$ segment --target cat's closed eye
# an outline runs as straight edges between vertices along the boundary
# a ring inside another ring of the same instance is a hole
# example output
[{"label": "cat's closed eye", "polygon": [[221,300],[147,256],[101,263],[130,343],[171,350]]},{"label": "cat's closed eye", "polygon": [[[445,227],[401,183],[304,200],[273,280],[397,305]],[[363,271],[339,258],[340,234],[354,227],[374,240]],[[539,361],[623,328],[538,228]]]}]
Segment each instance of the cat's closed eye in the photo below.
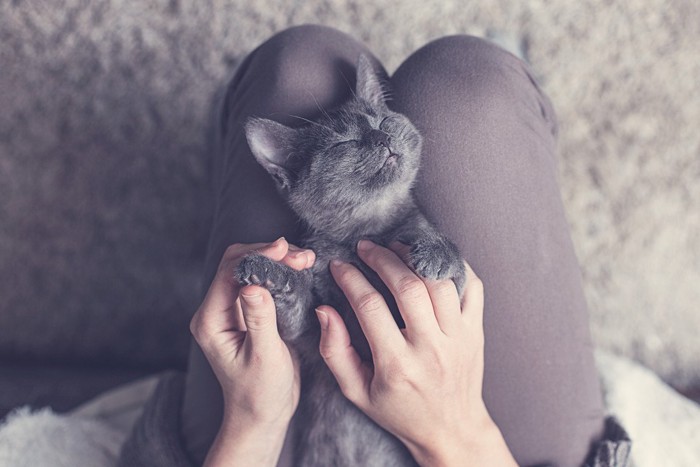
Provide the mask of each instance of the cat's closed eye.
[{"label": "cat's closed eye", "polygon": [[358,142],[355,140],[344,140],[346,141],[341,141],[336,143],[329,147],[331,148],[328,149],[333,149],[339,146],[349,143]]},{"label": "cat's closed eye", "polygon": [[395,116],[390,115],[388,116],[383,118],[380,123],[378,129],[380,130],[384,130],[384,127],[393,120],[397,119],[396,118]]}]

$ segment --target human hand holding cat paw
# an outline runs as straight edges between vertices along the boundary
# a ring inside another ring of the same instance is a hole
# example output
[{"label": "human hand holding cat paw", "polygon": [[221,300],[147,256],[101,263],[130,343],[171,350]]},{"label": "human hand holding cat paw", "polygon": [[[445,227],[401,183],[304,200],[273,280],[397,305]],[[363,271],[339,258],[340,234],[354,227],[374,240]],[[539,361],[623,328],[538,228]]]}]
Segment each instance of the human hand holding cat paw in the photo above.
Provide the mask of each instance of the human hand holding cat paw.
[{"label": "human hand holding cat paw", "polygon": [[362,241],[358,247],[359,257],[380,276],[395,298],[406,327],[399,330],[382,295],[373,288],[361,272],[350,264],[331,262],[331,273],[354,309],[373,354],[373,366],[363,362],[351,344],[349,333],[340,315],[330,306],[320,306],[317,311],[322,330],[320,351],[326,363],[336,378],[344,395],[378,424],[393,434],[405,444],[417,462],[423,465],[516,465],[500,432],[487,411],[482,396],[484,336],[482,323],[484,299],[482,283],[465,262],[468,270],[464,296],[461,303],[454,284],[451,280],[435,281],[420,278],[403,261],[409,250],[405,245],[394,243],[391,249]]},{"label": "human hand holding cat paw", "polygon": [[205,465],[210,466],[228,465],[235,458],[237,465],[275,465],[279,456],[289,422],[298,405],[300,390],[299,362],[278,334],[274,302],[269,292],[262,287],[252,285],[241,287],[233,277],[233,271],[244,256],[254,250],[265,256],[298,270],[309,268],[316,258],[311,250],[303,250],[289,244],[283,237],[272,243],[234,244],[226,250],[214,279],[202,303],[192,319],[190,326],[191,332],[204,353],[222,387],[224,399],[224,418],[218,435],[208,454]]}]

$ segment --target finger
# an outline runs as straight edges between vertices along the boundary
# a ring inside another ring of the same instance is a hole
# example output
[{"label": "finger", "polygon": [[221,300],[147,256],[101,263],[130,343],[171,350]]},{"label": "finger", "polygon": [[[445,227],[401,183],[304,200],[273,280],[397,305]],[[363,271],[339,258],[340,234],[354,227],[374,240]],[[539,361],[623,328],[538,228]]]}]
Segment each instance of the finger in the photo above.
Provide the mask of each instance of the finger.
[{"label": "finger", "polygon": [[246,243],[235,243],[230,245],[224,252],[223,259],[230,261],[235,260],[254,250],[258,251],[266,247],[275,246],[279,246],[283,244],[284,238],[283,236],[272,242]]},{"label": "finger", "polygon": [[378,357],[392,355],[401,349],[405,341],[388,307],[381,294],[373,288],[362,273],[352,265],[333,260],[330,267],[331,272],[335,280],[347,298],[356,315],[370,346],[375,362]]},{"label": "finger", "polygon": [[280,261],[284,264],[296,270],[302,270],[311,267],[315,261],[315,253],[309,249],[303,249],[289,243],[289,249],[287,255]]},{"label": "finger", "polygon": [[460,327],[460,322],[462,318],[460,300],[455,283],[451,280],[439,280],[424,279],[433,307],[435,317],[441,330],[444,334],[449,336],[458,334]]},{"label": "finger", "polygon": [[234,301],[230,307],[224,308],[207,306],[207,301],[206,297],[202,304],[192,318],[190,325],[190,330],[193,336],[202,349],[213,350],[230,339],[239,340],[235,333],[246,330],[238,302]]},{"label": "finger", "polygon": [[289,244],[283,236],[273,242],[265,243],[243,244],[234,244],[228,247],[220,264],[219,271],[225,274],[229,274],[242,258],[248,254],[255,252],[267,257],[275,261],[281,261],[287,255],[289,248]]},{"label": "finger", "polygon": [[467,277],[465,289],[461,303],[462,315],[467,321],[472,322],[478,326],[483,326],[484,294],[484,288],[481,280],[466,261],[464,261],[466,269]]},{"label": "finger", "polygon": [[237,262],[246,254],[252,251],[257,251],[274,259],[284,257],[288,249],[288,245],[285,239],[281,238],[272,243],[232,244],[225,251],[215,276],[202,303],[190,322],[190,329],[197,342],[202,346],[224,333],[232,331],[245,331],[246,327],[242,312],[241,304],[238,298],[240,286],[235,279],[232,272]]},{"label": "finger", "polygon": [[254,249],[263,255],[275,261],[280,261],[287,255],[289,248],[289,244],[283,236],[271,243],[262,246]]},{"label": "finger", "polygon": [[[430,297],[435,317],[442,332],[447,335],[456,334],[459,328],[461,315],[460,298],[457,292],[457,288],[452,280],[434,280],[422,278]],[[388,247],[393,251],[407,264],[409,261],[410,247],[400,242],[392,242]]]},{"label": "finger", "polygon": [[273,299],[269,292],[265,288],[253,285],[242,287],[240,294],[242,312],[246,327],[246,343],[252,346],[252,348],[263,349],[272,344],[278,344],[281,339],[277,329],[276,316],[276,312]]},{"label": "finger", "polygon": [[315,261],[315,254],[312,250],[306,249],[302,249],[294,245],[288,243],[284,237],[281,237],[274,242],[270,243],[254,244],[254,247],[246,251],[234,250],[240,254],[237,260],[251,250],[257,251],[273,260],[278,261],[296,270],[302,270],[312,266]]},{"label": "finger", "polygon": [[244,321],[240,297],[238,297],[235,302],[231,313],[233,325],[231,329],[232,330],[246,331],[245,321]]},{"label": "finger", "polygon": [[237,298],[240,287],[231,273],[226,274],[221,269],[216,275],[199,308],[190,322],[190,329],[197,342],[201,345],[206,341],[219,334],[229,331],[245,331],[245,326],[241,309],[240,302]]},{"label": "finger", "polygon": [[240,243],[230,245],[225,251],[212,284],[215,293],[210,297],[215,305],[219,300],[223,300],[222,306],[230,306],[229,302],[237,297],[239,292],[240,286],[234,279],[232,272],[236,266],[245,255],[255,251],[276,261],[281,260],[287,254],[288,248],[288,244],[283,236],[271,243],[240,244]]},{"label": "finger", "polygon": [[389,289],[396,300],[400,312],[406,324],[406,328],[409,336],[430,335],[439,330],[430,297],[425,284],[393,251],[367,240],[363,240],[358,243],[358,254],[362,260],[376,272]]},{"label": "finger", "polygon": [[364,407],[368,398],[369,386],[371,381],[372,371],[360,358],[353,346],[346,326],[342,319],[335,309],[329,306],[320,306],[316,311],[321,327],[321,336],[319,348],[322,357],[337,381],[342,392],[348,399],[359,407]]},{"label": "finger", "polygon": [[240,314],[235,312],[240,308],[240,303],[235,304],[241,287],[234,277],[233,271],[241,258],[252,251],[256,251],[274,260],[280,260],[285,256],[288,250],[288,244],[283,236],[271,243],[239,244],[233,244],[226,249],[218,268],[217,272],[203,301],[201,308],[213,315],[207,321],[213,328],[214,332],[224,331],[229,322],[222,312],[227,311],[240,317]]}]

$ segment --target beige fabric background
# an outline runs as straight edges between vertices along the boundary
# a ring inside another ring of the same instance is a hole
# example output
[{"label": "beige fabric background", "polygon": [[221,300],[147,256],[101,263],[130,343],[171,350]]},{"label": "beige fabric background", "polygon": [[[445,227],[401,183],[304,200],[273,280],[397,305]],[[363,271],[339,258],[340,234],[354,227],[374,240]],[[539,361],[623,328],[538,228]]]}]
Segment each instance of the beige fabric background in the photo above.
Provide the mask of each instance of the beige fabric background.
[{"label": "beige fabric background", "polygon": [[186,352],[188,316],[197,304],[198,276],[208,219],[206,182],[211,101],[246,53],[271,34],[291,25],[314,22],[335,26],[364,40],[392,72],[407,54],[430,39],[453,33],[482,33],[488,28],[523,36],[533,67],[557,108],[561,125],[561,183],[591,309],[593,337],[599,346],[630,356],[654,369],[678,387],[700,386],[700,89],[700,4],[694,0],[605,0],[508,2],[327,0],[312,2],[238,1],[0,0],[0,360],[89,361],[162,367],[182,364]]}]

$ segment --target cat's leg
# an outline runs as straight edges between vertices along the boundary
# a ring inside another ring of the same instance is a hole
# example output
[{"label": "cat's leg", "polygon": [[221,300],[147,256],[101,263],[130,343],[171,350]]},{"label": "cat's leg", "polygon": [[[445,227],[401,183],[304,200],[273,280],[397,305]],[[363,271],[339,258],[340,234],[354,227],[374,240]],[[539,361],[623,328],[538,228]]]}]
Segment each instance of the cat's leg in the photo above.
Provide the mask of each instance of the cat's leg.
[{"label": "cat's leg", "polygon": [[440,232],[426,219],[422,213],[416,211],[392,233],[393,240],[397,240],[410,246],[409,265],[423,278],[438,280],[451,279],[455,284],[460,298],[464,289],[466,277],[466,270],[461,253],[456,245],[445,235]]},{"label": "cat's leg", "polygon": [[244,285],[259,285],[269,290],[274,300],[277,314],[277,324],[280,335],[286,342],[296,339],[307,330],[310,324],[310,307],[312,303],[312,291],[313,279],[311,271],[307,269],[299,271],[269,258],[258,253],[250,253],[242,259],[235,270],[234,275],[238,282]]}]

